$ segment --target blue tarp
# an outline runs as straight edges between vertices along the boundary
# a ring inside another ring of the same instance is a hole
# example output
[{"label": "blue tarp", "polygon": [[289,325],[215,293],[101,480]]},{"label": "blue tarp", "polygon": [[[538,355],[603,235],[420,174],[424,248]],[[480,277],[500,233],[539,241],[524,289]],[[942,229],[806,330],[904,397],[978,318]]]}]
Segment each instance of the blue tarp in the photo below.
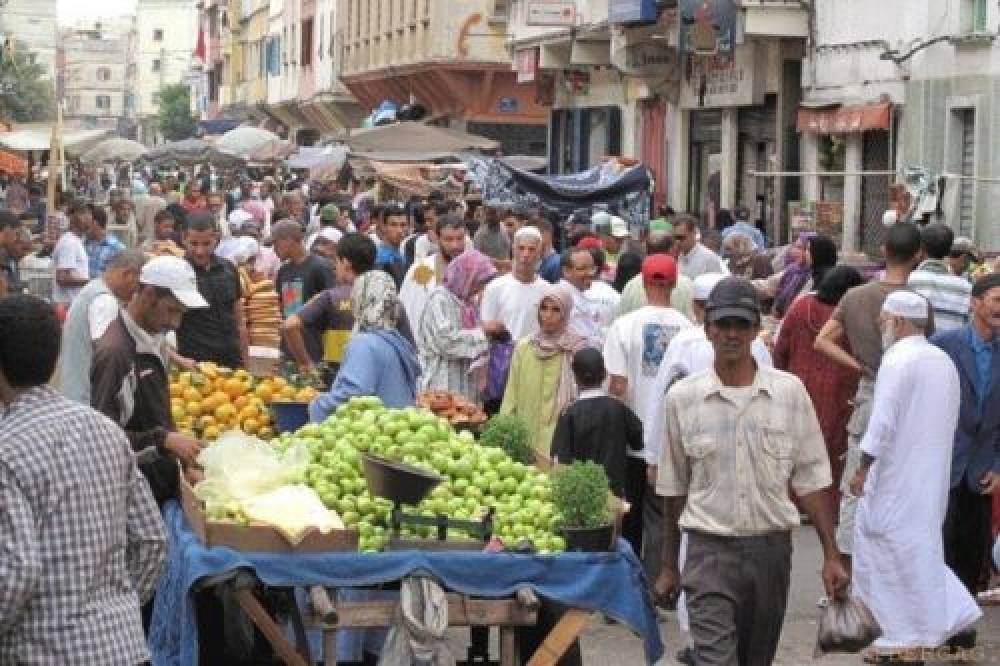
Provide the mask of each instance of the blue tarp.
[{"label": "blue tarp", "polygon": [[197,633],[191,588],[201,579],[249,568],[266,585],[281,587],[320,585],[338,588],[356,588],[398,581],[417,570],[431,574],[447,589],[460,593],[490,598],[511,597],[520,587],[529,586],[540,595],[573,607],[603,612],[642,636],[648,665],[655,663],[664,653],[652,599],[640,564],[625,541],[620,541],[617,553],[568,553],[552,556],[466,552],[437,553],[410,551],[373,554],[345,553],[288,555],[284,554],[243,553],[224,547],[205,548],[191,530],[177,502],[170,502],[162,510],[170,539],[168,565],[157,592],[149,638],[154,666],[185,666],[197,664]]}]

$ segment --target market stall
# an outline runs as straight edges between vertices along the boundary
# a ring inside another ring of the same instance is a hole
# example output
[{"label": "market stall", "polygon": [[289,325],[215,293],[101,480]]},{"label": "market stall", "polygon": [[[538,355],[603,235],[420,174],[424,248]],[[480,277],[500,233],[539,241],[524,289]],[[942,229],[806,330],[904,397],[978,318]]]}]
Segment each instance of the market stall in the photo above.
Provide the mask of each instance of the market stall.
[{"label": "market stall", "polygon": [[[388,626],[398,605],[391,590],[414,584],[412,576],[431,578],[450,610],[446,626],[497,627],[501,633],[501,664],[521,663],[515,655],[515,628],[534,625],[536,597],[570,608],[552,630],[539,653],[524,663],[539,666],[555,663],[597,611],[618,620],[642,636],[649,664],[663,654],[655,614],[641,566],[625,543],[613,540],[611,513],[601,498],[609,495],[602,469],[603,486],[577,486],[574,501],[564,497],[566,474],[552,477],[527,463],[516,443],[456,432],[447,413],[469,422],[473,416],[452,400],[447,410],[443,395],[427,394],[422,399],[441,413],[418,408],[388,409],[375,397],[354,397],[322,424],[308,424],[268,442],[228,433],[199,456],[206,477],[196,487],[183,486],[181,505],[169,504],[164,512],[171,539],[168,568],[157,593],[150,638],[155,664],[194,664],[198,651],[193,592],[204,584],[235,584],[237,602],[287,663],[306,663],[313,657],[304,638],[306,628],[322,631],[326,664],[336,664],[338,641],[352,629]],[[253,593],[262,589],[297,588],[303,609],[295,647]],[[566,552],[581,492],[598,499],[591,513],[608,530],[593,552]],[[321,588],[337,590],[331,599]]]},{"label": "market stall", "polygon": [[201,139],[192,138],[179,141],[164,143],[149,150],[140,160],[154,166],[175,164],[188,167],[204,164],[209,164],[222,168],[242,166],[245,162],[244,158],[229,152]]}]

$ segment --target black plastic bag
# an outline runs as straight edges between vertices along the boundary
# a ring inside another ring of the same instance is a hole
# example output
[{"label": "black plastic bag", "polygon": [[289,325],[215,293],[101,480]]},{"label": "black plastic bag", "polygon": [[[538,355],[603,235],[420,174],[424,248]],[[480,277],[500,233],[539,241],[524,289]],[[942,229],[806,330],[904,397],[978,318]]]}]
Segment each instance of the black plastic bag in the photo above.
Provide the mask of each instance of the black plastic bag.
[{"label": "black plastic bag", "polygon": [[872,613],[862,601],[854,596],[842,600],[834,599],[830,600],[821,612],[814,658],[829,653],[858,653],[869,646],[882,635],[882,630]]}]

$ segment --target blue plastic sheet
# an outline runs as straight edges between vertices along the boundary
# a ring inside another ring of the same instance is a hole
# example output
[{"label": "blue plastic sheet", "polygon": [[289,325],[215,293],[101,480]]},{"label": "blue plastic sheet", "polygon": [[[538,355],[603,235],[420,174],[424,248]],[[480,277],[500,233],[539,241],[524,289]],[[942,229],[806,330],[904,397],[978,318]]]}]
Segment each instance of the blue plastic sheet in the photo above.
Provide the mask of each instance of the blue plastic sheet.
[{"label": "blue plastic sheet", "polygon": [[538,594],[573,607],[602,612],[637,633],[643,641],[648,665],[657,661],[664,653],[654,607],[641,566],[626,542],[620,540],[616,553],[567,553],[551,556],[472,552],[437,553],[410,551],[370,554],[351,553],[299,554],[242,553],[225,547],[205,548],[192,532],[178,503],[171,501],[162,509],[170,540],[168,565],[157,592],[149,638],[154,666],[184,666],[197,664],[198,640],[191,589],[200,579],[250,568],[262,582],[270,586],[297,587],[316,585],[340,588],[356,588],[398,581],[417,570],[429,573],[450,591],[489,598],[507,598],[526,585]]}]

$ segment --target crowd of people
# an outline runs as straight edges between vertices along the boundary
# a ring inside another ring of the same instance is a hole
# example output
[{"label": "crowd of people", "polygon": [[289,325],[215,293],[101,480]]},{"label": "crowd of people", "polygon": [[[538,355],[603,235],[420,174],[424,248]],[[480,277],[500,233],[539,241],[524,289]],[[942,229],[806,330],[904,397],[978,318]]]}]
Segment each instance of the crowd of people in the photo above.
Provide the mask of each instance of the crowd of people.
[{"label": "crowd of people", "polygon": [[[327,389],[309,405],[310,420],[320,423],[354,395],[378,395],[388,407],[412,406],[422,390],[447,390],[523,421],[536,456],[559,465],[589,459],[604,465],[613,491],[627,502],[621,532],[641,561],[660,603],[676,608],[686,642],[678,658],[696,664],[769,664],[777,649],[790,585],[791,532],[806,515],[823,545],[823,582],[829,598],[842,598],[849,584],[883,627],[876,658],[895,659],[906,650],[975,646],[976,595],[989,582],[992,497],[1000,491],[1000,353],[1000,272],[969,276],[977,251],[943,224],[896,224],[886,229],[883,270],[872,275],[839,261],[837,243],[821,234],[801,233],[788,246],[773,248],[743,214],[717,216],[722,228],[706,230],[695,217],[665,209],[643,230],[608,209],[580,210],[565,218],[550,212],[473,206],[437,193],[393,203],[344,195],[334,183],[219,178],[205,169],[192,178],[140,173],[102,202],[91,193],[64,194],[49,206],[10,186],[0,218],[0,473],[0,663],[139,663],[148,658],[139,618],[146,620],[167,543],[156,507],[176,497],[181,473],[197,481],[200,441],[178,429],[170,410],[168,370],[207,361],[242,369],[251,359],[243,275],[272,282],[280,304],[280,353],[304,372],[322,371]],[[26,295],[19,262],[32,251],[51,259],[52,279],[45,300]]]}]

